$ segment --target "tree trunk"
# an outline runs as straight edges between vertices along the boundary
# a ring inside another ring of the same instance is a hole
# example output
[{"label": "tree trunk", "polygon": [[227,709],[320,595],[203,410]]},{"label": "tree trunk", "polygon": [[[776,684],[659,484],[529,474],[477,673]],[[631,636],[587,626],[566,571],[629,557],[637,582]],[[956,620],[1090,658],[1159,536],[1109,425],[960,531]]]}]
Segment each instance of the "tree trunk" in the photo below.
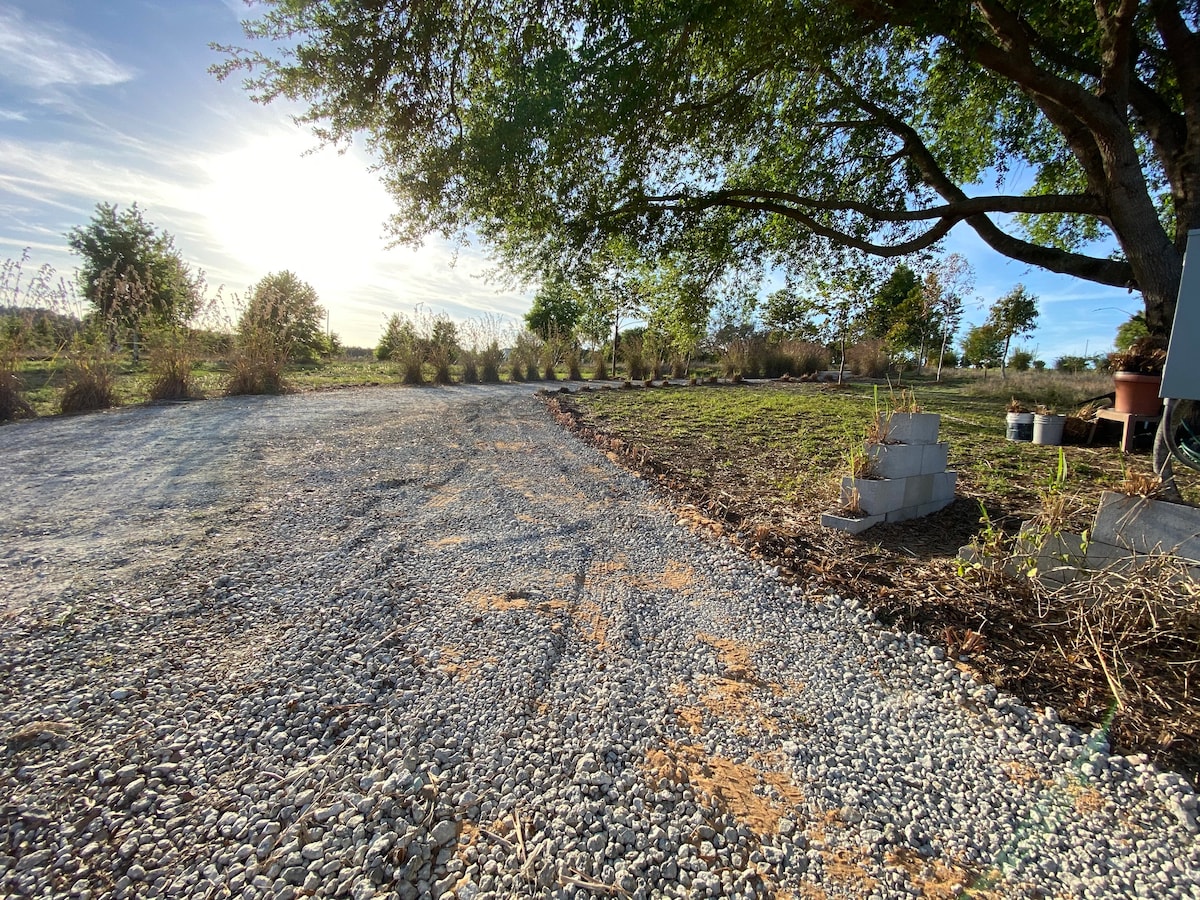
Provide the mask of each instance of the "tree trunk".
[{"label": "tree trunk", "polygon": [[945,354],[946,345],[948,338],[949,331],[944,331],[939,353],[935,381],[940,382]]},{"label": "tree trunk", "polygon": [[612,357],[612,379],[615,380],[617,376],[619,329],[619,315],[614,320],[613,346]]}]

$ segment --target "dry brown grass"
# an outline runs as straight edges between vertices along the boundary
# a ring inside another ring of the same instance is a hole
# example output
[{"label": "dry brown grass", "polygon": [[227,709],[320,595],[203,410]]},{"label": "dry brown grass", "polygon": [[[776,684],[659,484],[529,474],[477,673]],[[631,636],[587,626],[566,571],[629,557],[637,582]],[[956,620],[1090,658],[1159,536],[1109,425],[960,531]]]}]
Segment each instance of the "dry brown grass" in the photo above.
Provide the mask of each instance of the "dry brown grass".
[{"label": "dry brown grass", "polygon": [[4,348],[0,350],[0,422],[34,416],[34,410],[22,395],[23,385],[19,377],[16,373],[19,357],[15,349]]},{"label": "dry brown grass", "polygon": [[153,378],[148,394],[150,400],[186,400],[199,396],[192,375],[192,370],[196,361],[195,342],[188,329],[172,329],[152,336],[150,340],[149,368]]},{"label": "dry brown grass", "polygon": [[62,414],[76,414],[110,408],[120,404],[115,389],[115,374],[112,356],[103,337],[98,337],[92,340],[75,342],[69,356],[66,371],[66,384],[59,403]]}]

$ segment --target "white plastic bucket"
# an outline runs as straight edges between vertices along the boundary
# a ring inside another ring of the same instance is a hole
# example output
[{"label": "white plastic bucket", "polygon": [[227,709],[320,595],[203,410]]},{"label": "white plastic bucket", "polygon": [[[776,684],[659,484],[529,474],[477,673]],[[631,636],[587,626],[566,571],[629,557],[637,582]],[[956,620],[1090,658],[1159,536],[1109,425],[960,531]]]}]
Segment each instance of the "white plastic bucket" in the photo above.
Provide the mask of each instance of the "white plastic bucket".
[{"label": "white plastic bucket", "polygon": [[1038,414],[1034,416],[1032,439],[1033,444],[1056,446],[1061,445],[1065,421],[1065,416],[1050,414],[1046,415]]},{"label": "white plastic bucket", "polygon": [[1006,438],[1011,441],[1019,441],[1028,442],[1033,440],[1034,414],[1026,412],[1022,413],[1009,412],[1006,416],[1007,425]]}]

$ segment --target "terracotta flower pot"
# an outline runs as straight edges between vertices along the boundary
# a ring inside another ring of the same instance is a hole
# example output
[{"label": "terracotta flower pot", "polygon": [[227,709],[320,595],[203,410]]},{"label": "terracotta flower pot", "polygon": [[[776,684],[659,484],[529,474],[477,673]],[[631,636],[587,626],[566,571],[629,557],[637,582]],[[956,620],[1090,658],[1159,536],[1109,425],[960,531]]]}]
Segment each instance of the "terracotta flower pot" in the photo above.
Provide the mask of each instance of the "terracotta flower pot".
[{"label": "terracotta flower pot", "polygon": [[1114,405],[1115,412],[1129,413],[1137,415],[1158,415],[1162,407],[1162,401],[1159,396],[1162,375],[1145,375],[1128,372],[1115,372],[1114,377],[1116,395]]}]

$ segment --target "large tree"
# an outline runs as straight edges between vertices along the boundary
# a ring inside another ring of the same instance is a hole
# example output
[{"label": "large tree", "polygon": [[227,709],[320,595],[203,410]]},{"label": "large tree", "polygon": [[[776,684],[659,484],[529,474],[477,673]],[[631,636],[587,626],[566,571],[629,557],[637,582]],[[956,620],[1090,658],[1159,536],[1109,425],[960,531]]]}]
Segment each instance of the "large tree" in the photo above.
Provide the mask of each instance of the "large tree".
[{"label": "large tree", "polygon": [[[603,3],[556,0],[413,0],[405,4],[340,0],[268,0],[246,31],[270,48],[265,54],[234,48],[221,73],[250,68],[249,88],[257,99],[293,98],[308,106],[300,118],[334,142],[365,132],[397,201],[396,234],[415,241],[432,229],[455,235],[468,227],[535,268],[623,230],[646,245],[729,211],[742,247],[782,264],[838,244],[888,258],[931,248],[962,223],[996,251],[1021,262],[1095,282],[1142,291],[1149,331],[1170,332],[1188,228],[1200,226],[1200,47],[1195,0],[1060,2],[884,0],[750,0],[732,7],[686,0]],[[992,190],[1010,170],[1031,176],[1015,190]]]},{"label": "large tree", "polygon": [[1011,342],[1014,336],[1030,333],[1034,328],[1038,314],[1037,298],[1027,292],[1023,285],[1018,284],[1014,289],[997,300],[990,309],[987,324],[993,327],[996,333],[1002,340],[1001,363],[1002,373],[1004,373]]},{"label": "large tree", "polygon": [[197,310],[199,280],[192,275],[169,233],[157,230],[136,203],[122,210],[114,204],[98,203],[89,224],[71,229],[66,235],[70,248],[81,257],[80,276],[86,296],[105,321],[136,330],[148,315],[158,324],[181,325],[187,322]]},{"label": "large tree", "polygon": [[319,296],[314,288],[291,271],[285,270],[267,275],[252,288],[248,302],[242,312],[238,324],[239,336],[243,341],[267,337],[283,352],[294,360],[314,361],[329,350],[330,342],[323,329],[327,311],[319,304]]}]

